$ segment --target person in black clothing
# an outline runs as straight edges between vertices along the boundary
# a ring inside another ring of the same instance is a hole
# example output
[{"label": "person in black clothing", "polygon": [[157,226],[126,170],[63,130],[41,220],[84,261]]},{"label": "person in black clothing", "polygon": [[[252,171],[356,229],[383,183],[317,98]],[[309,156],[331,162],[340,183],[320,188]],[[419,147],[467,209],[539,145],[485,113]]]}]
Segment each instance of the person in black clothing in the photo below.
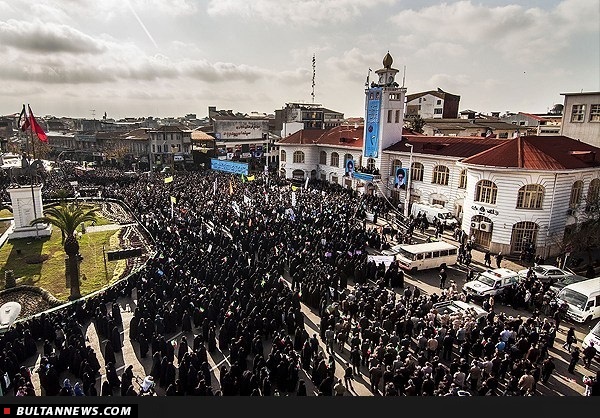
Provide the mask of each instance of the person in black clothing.
[{"label": "person in black clothing", "polygon": [[541,371],[541,375],[542,381],[545,385],[547,383],[550,377],[552,372],[556,367],[551,356],[550,356],[544,360],[542,364]]},{"label": "person in black clothing", "polygon": [[496,256],[496,262],[497,268],[499,268],[501,267],[501,263],[503,258],[502,252],[499,252]]},{"label": "person in black clothing", "polygon": [[439,273],[440,281],[440,289],[444,289],[447,277],[447,274],[444,268],[441,268]]},{"label": "person in black clothing", "polygon": [[571,353],[571,359],[568,368],[568,372],[572,374],[574,374],[575,367],[578,362],[580,358],[580,352],[578,348],[579,347],[573,347],[573,349]]}]

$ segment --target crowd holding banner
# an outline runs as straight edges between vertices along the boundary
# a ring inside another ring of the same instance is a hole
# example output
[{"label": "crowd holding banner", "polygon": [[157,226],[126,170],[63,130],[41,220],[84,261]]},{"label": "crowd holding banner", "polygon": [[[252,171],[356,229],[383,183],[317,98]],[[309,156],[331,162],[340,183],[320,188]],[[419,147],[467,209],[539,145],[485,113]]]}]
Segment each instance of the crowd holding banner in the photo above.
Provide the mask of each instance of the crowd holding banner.
[{"label": "crowd holding banner", "polygon": [[[491,306],[486,317],[444,317],[431,308],[434,302],[454,297],[451,290],[439,295],[421,295],[419,289],[405,286],[402,271],[395,260],[387,266],[368,258],[368,248],[381,247],[382,233],[366,225],[366,212],[381,216],[389,209],[384,200],[316,180],[294,191],[287,180],[256,174],[242,182],[240,175],[215,172],[177,172],[169,182],[150,176],[123,179],[118,170],[100,169],[77,178],[81,186],[98,186],[102,197],[124,200],[155,239],[157,255],[149,260],[144,268],[100,294],[60,310],[18,323],[0,339],[0,374],[6,374],[8,381],[0,380],[0,388],[20,396],[36,395],[139,396],[130,364],[118,375],[115,354],[121,352],[123,323],[119,305],[136,291],[137,299],[127,337],[141,357],[152,359],[151,380],[168,395],[270,396],[279,394],[312,395],[307,386],[322,396],[352,393],[352,380],[367,379],[373,394],[390,396],[509,395],[534,395],[537,385],[548,383],[554,364],[547,352],[554,342],[552,321],[535,317],[527,320],[497,315]],[[104,343],[97,354],[86,340],[82,327],[92,321]],[[310,332],[301,309],[303,304],[317,311],[320,318],[317,332]],[[36,355],[43,356],[34,373],[39,373],[41,389],[33,386],[29,370],[22,365]],[[47,188],[67,187],[68,180],[57,174],[46,182],[44,194],[57,193]],[[342,379],[336,378],[334,353],[347,360]],[[212,376],[208,357],[227,356]],[[590,383],[590,393],[598,395],[598,383]],[[175,345],[167,337],[182,332]]]}]

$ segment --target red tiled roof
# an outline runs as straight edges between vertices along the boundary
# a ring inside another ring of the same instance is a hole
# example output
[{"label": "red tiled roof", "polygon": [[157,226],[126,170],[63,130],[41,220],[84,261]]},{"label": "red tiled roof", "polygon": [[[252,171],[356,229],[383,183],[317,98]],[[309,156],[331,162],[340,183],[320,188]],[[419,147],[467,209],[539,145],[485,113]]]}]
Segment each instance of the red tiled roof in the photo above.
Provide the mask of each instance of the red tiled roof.
[{"label": "red tiled roof", "polygon": [[465,163],[488,166],[522,168],[536,170],[553,170],[576,169],[596,167],[600,167],[600,149],[580,141],[564,136],[523,136],[506,141],[495,147],[479,153],[462,161]]},{"label": "red tiled roof", "polygon": [[364,126],[359,125],[357,126],[340,126],[330,129],[321,135],[316,142],[319,145],[339,145],[359,148],[363,148],[363,138]]},{"label": "red tiled roof", "polygon": [[[431,136],[419,135],[408,135],[404,134],[402,138],[407,140],[413,147],[413,153],[437,155],[463,158],[472,156],[476,154],[494,147],[506,141],[494,138],[476,137]],[[391,151],[410,152],[410,148],[402,145],[407,141],[403,141],[392,145],[384,150]]]},{"label": "red tiled roof", "polygon": [[315,144],[318,138],[323,134],[324,130],[317,130],[303,129],[292,134],[282,139],[277,142],[279,144]]},{"label": "red tiled roof", "polygon": [[519,114],[526,116],[538,121],[544,121],[547,119],[541,116],[528,113],[524,112],[519,112]]}]

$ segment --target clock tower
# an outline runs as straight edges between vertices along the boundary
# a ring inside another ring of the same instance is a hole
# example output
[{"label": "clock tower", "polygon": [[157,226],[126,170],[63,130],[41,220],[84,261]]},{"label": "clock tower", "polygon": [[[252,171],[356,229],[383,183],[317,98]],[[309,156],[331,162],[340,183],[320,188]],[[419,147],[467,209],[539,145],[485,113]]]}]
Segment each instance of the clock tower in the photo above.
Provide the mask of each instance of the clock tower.
[{"label": "clock tower", "polygon": [[392,68],[393,59],[388,52],[383,59],[383,68],[376,71],[377,77],[377,82],[373,81],[365,90],[365,114],[363,155],[366,160],[362,162],[364,166],[378,168],[381,172],[381,163],[382,151],[402,139],[402,129],[404,122],[404,107],[406,88],[394,81],[399,70]]}]

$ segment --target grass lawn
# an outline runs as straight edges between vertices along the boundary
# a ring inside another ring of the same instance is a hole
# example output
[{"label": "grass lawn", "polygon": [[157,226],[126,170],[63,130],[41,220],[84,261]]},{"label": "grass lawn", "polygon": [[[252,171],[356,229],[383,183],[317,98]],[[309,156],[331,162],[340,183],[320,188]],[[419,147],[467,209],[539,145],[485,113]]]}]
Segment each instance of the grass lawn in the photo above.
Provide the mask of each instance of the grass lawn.
[{"label": "grass lawn", "polygon": [[[71,290],[66,286],[65,271],[65,255],[61,242],[61,234],[59,229],[54,227],[51,236],[37,240],[30,238],[7,241],[0,249],[0,283],[4,283],[4,271],[13,270],[18,284],[34,285],[45,289],[61,300],[67,300]],[[106,250],[119,249],[119,230],[83,234],[80,238],[80,253],[83,257],[80,267],[81,294],[85,295],[100,289],[112,281],[113,276],[118,277],[125,267],[127,260],[107,261],[108,282],[105,275],[103,252],[103,244]],[[20,254],[16,251],[21,249]]]}]

